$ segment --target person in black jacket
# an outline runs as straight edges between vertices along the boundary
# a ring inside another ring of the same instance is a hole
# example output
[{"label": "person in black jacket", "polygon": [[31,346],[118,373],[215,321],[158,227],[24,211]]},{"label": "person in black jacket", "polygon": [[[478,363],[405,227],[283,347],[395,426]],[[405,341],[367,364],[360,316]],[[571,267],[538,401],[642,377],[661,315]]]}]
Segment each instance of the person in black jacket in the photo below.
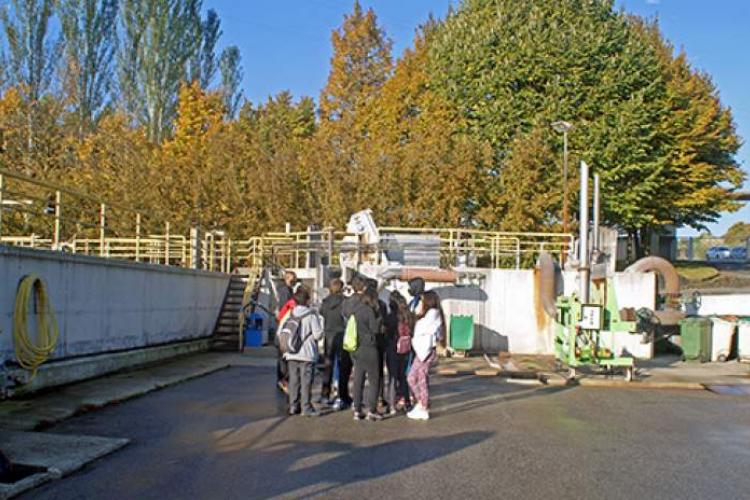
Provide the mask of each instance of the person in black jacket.
[{"label": "person in black jacket", "polygon": [[[342,307],[344,302],[343,289],[343,282],[339,279],[333,279],[329,286],[329,294],[322,302],[319,312],[324,320],[324,334],[325,338],[324,359],[324,366],[321,393],[321,403],[334,404],[331,400],[331,388],[335,361],[339,362],[339,377],[338,384],[339,400],[335,406],[339,409],[350,406],[351,402],[348,389],[348,384],[351,371],[351,362],[348,352],[343,351],[343,340],[346,324],[342,312]],[[343,360],[344,355],[347,359]]]},{"label": "person in black jacket", "polygon": [[[380,357],[378,350],[381,333],[381,324],[376,313],[379,306],[377,293],[372,290],[365,290],[359,297],[351,302],[351,309],[357,323],[357,348],[354,354],[354,394],[353,403],[355,420],[361,420],[365,418],[371,421],[377,421],[383,418],[377,411],[378,396],[380,385],[380,371],[379,367]],[[365,377],[368,383],[367,399],[368,411],[364,416],[362,412]]]}]

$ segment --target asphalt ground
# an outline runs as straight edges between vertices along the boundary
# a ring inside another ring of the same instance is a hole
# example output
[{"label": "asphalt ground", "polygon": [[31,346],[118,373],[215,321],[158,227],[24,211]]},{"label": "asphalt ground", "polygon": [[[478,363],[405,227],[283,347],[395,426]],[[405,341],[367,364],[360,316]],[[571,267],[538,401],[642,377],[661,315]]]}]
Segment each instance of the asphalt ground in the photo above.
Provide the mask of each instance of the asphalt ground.
[{"label": "asphalt ground", "polygon": [[68,420],[51,428],[49,432],[130,438],[131,444],[112,455],[95,462],[79,472],[30,492],[24,498],[61,499],[201,499],[321,496],[335,498],[609,498],[749,498],[750,483],[750,397],[721,396],[705,391],[661,391],[572,387],[536,387],[508,384],[496,377],[433,377],[433,420],[415,423],[402,416],[376,422],[353,422],[350,411],[327,414],[317,418],[287,417],[285,400],[275,388],[272,368],[235,367]]}]

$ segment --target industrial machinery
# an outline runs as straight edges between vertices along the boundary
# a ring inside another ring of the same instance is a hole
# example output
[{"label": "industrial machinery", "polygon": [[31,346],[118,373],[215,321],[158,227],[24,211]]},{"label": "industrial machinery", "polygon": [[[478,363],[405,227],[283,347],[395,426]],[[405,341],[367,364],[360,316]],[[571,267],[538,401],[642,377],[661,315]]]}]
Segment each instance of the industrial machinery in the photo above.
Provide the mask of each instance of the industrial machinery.
[{"label": "industrial machinery", "polygon": [[622,351],[621,334],[632,335],[640,342],[636,322],[622,319],[619,312],[611,281],[607,279],[603,296],[594,293],[588,302],[582,302],[576,294],[568,297],[562,296],[556,302],[558,313],[555,331],[555,352],[557,360],[569,369],[569,377],[574,379],[578,367],[589,365],[601,367],[612,373],[616,369],[624,370],[625,380],[632,381],[634,374],[634,356],[617,354]]},{"label": "industrial machinery", "polygon": [[[600,275],[591,281],[591,257],[600,258],[599,245],[599,176],[594,174],[594,206],[593,245],[589,246],[589,207],[588,196],[589,166],[581,161],[580,212],[580,229],[578,266],[579,276],[579,292],[566,296],[561,296],[556,300],[555,351],[557,361],[569,369],[569,378],[575,378],[578,367],[587,366],[603,367],[609,372],[619,369],[624,370],[625,379],[630,382],[635,374],[634,358],[623,344],[633,340],[640,344],[640,338],[635,311],[619,310],[612,280],[606,273],[606,266],[600,266]],[[628,319],[621,316],[626,312],[630,313]],[[545,309],[549,310],[551,306],[547,303]]]}]

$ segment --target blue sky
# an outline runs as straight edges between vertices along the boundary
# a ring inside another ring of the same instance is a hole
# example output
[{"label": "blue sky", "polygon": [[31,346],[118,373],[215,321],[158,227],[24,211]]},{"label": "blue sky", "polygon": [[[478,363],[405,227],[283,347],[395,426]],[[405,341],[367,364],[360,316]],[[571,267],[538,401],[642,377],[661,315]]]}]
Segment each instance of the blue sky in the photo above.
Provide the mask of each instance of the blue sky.
[{"label": "blue sky", "polygon": [[[255,103],[283,90],[290,90],[294,96],[308,95],[316,98],[327,77],[331,53],[330,32],[341,23],[344,14],[351,9],[354,0],[205,0],[206,6],[216,9],[221,16],[224,33],[223,43],[238,45],[241,49],[245,73],[244,84],[245,95]],[[684,48],[692,64],[712,75],[724,103],[732,108],[740,135],[750,140],[750,44],[750,0],[617,0],[617,4],[629,12],[649,17],[658,16],[663,33],[678,48]],[[453,0],[361,0],[364,7],[373,7],[393,43],[396,56],[411,44],[415,27],[425,20],[431,12],[442,18]],[[750,222],[750,206],[736,213],[726,215],[710,229],[715,234],[722,234],[734,221]],[[750,145],[745,145],[737,157],[746,170],[750,169]],[[681,231],[683,235],[693,231]]]}]

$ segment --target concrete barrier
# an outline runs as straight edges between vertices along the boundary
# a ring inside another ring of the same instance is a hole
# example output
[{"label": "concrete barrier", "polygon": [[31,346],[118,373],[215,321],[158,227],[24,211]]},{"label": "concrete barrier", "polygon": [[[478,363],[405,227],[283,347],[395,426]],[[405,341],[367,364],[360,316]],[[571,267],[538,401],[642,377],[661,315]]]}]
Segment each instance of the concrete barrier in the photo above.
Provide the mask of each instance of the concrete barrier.
[{"label": "concrete barrier", "polygon": [[3,361],[13,361],[15,357],[12,336],[13,312],[18,284],[25,275],[36,274],[44,280],[59,323],[60,338],[51,359],[57,361],[77,357],[124,351],[207,337],[211,335],[229,282],[229,275],[181,268],[114,260],[55,252],[0,246],[0,351]]},{"label": "concrete barrier", "polygon": [[[499,270],[488,270],[484,280],[480,286],[461,286],[433,283],[428,283],[426,288],[435,290],[440,296],[447,322],[451,315],[471,315],[474,319],[475,327],[474,350],[492,353],[503,351],[519,354],[554,354],[554,321],[545,314],[537,291],[538,285],[535,270]],[[656,278],[653,273],[615,273],[614,284],[620,308],[629,307],[638,308],[642,307],[655,308]],[[568,295],[578,290],[578,272],[564,272],[564,293]],[[392,286],[405,295],[407,284],[395,280]],[[387,299],[387,292],[381,298]],[[636,340],[640,343],[640,335]]]}]

